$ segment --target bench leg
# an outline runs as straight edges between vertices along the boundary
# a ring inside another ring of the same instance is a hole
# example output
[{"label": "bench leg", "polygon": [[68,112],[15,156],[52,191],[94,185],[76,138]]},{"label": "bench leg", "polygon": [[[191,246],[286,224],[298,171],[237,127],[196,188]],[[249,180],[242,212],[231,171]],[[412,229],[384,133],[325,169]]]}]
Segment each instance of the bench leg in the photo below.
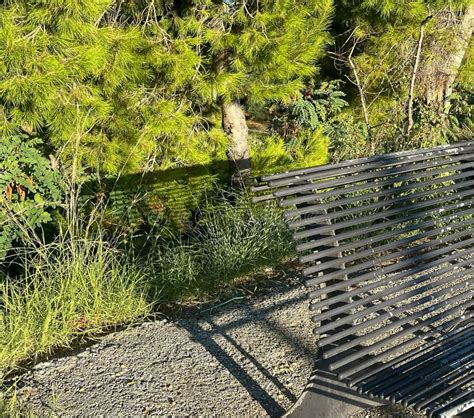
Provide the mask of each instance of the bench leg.
[{"label": "bench leg", "polygon": [[330,372],[323,360],[318,360],[314,371],[303,393],[292,408],[285,415],[285,417],[292,418],[343,418],[348,417],[367,408],[384,405],[385,404],[361,395],[338,380],[334,372]]}]

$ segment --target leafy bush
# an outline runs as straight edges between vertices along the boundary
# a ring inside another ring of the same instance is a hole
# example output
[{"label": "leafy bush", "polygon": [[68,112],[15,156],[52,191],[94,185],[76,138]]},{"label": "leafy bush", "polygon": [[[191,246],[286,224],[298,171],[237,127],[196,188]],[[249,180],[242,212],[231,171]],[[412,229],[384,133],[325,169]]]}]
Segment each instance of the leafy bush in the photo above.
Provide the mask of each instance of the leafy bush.
[{"label": "leafy bush", "polygon": [[271,123],[271,130],[276,133],[286,138],[295,138],[299,136],[301,132],[307,130],[314,131],[322,127],[326,135],[331,135],[339,123],[337,118],[343,109],[348,106],[348,102],[344,99],[346,95],[340,88],[342,83],[340,80],[334,80],[327,82],[323,82],[318,86],[313,82],[308,84],[305,90],[300,98],[288,104],[280,102],[273,106],[270,110],[273,116]]},{"label": "leafy bush", "polygon": [[[341,89],[343,85],[341,80],[326,81],[316,85],[314,80],[307,85],[300,98],[289,103],[278,102],[270,108],[271,119],[270,126],[270,131],[274,136],[267,140],[261,140],[254,145],[254,161],[257,172],[268,171],[275,171],[298,167],[320,165],[332,161],[354,158],[370,154],[367,127],[360,121],[356,120],[350,111],[349,104],[345,99],[346,95]],[[268,170],[273,164],[277,169]]]},{"label": "leafy bush", "polygon": [[0,138],[0,260],[11,247],[13,242],[25,235],[25,231],[33,231],[51,220],[51,216],[48,210],[58,204],[62,196],[63,186],[59,173],[53,169],[50,163],[42,154],[39,149],[42,144],[42,140],[17,136],[8,138]]}]

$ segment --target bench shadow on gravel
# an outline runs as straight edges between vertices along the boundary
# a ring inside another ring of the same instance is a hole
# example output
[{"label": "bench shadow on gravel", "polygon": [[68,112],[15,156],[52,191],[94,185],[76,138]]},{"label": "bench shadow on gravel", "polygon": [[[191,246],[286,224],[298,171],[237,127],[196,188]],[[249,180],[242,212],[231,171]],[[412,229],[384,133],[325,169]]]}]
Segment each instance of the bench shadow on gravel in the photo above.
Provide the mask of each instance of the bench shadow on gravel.
[{"label": "bench shadow on gravel", "polygon": [[[292,333],[286,328],[272,320],[271,315],[283,308],[304,302],[307,296],[303,293],[287,298],[264,308],[255,308],[244,302],[244,307],[240,306],[239,310],[244,317],[218,325],[214,319],[215,315],[235,310],[236,306],[231,304],[218,308],[213,312],[204,315],[198,320],[185,320],[179,321],[179,325],[187,330],[193,340],[199,343],[244,387],[251,397],[257,401],[270,416],[282,416],[286,411],[273,396],[242,367],[241,362],[235,359],[235,353],[230,353],[229,349],[216,342],[216,337],[221,337],[231,347],[254,366],[269,382],[273,383],[288,400],[293,404],[301,393],[294,393],[271,372],[234,337],[230,333],[244,326],[255,325],[255,318],[259,318],[258,323],[260,327],[264,327],[275,340],[275,346],[280,341],[292,347],[306,357],[315,358],[315,346],[309,346],[307,342]],[[281,285],[276,291],[280,294],[294,290],[294,287]]]}]

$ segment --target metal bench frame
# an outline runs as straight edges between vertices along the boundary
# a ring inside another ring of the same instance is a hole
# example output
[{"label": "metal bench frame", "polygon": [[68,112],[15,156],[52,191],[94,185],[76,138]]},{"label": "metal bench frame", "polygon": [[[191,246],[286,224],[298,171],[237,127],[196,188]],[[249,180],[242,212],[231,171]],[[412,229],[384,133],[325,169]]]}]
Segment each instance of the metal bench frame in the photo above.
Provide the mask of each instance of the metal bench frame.
[{"label": "metal bench frame", "polygon": [[342,417],[371,406],[395,403],[410,407],[429,416],[451,417],[474,406],[474,333],[473,320],[474,224],[474,141],[427,149],[381,155],[261,177],[253,189],[255,202],[276,198],[285,211],[284,215],[295,239],[309,290],[310,306],[319,348],[315,371],[303,395],[290,412],[291,416]]}]

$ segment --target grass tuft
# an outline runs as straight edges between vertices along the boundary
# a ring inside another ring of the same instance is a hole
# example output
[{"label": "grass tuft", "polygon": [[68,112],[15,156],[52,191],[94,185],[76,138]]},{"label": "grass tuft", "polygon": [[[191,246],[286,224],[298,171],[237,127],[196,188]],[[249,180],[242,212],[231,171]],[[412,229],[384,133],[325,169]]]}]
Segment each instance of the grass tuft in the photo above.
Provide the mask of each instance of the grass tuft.
[{"label": "grass tuft", "polygon": [[4,278],[0,283],[0,374],[9,371],[21,362],[39,354],[47,354],[57,347],[68,347],[73,340],[82,337],[89,337],[112,325],[125,323],[147,314],[150,308],[146,301],[142,272],[136,266],[124,262],[123,257],[99,237],[95,240],[86,239],[78,240],[70,239],[43,246],[36,252],[26,254],[23,263],[26,273],[20,278]]},{"label": "grass tuft", "polygon": [[209,203],[202,211],[201,217],[188,240],[162,242],[151,252],[147,264],[150,269],[149,275],[153,277],[152,281],[159,303],[173,303],[183,297],[212,292],[235,278],[255,272],[265,267],[277,265],[294,252],[290,233],[282,218],[280,211],[273,204],[252,206],[245,196],[236,196],[234,202],[222,199],[217,203]]}]

